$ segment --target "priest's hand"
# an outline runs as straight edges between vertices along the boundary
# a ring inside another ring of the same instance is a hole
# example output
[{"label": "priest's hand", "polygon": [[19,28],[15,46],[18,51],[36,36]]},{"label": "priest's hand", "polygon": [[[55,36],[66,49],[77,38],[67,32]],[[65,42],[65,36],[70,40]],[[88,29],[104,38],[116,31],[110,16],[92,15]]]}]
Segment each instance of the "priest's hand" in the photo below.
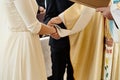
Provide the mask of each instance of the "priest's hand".
[{"label": "priest's hand", "polygon": [[105,38],[105,44],[110,47],[114,46],[113,45],[113,39],[111,38]]},{"label": "priest's hand", "polygon": [[53,26],[56,24],[58,24],[62,23],[62,21],[60,17],[58,16],[53,18],[48,22],[48,24],[46,25]]},{"label": "priest's hand", "polygon": [[113,19],[112,15],[110,11],[110,6],[106,7],[101,7],[96,9],[97,12],[101,12],[104,17],[110,19],[108,20],[113,20]]}]

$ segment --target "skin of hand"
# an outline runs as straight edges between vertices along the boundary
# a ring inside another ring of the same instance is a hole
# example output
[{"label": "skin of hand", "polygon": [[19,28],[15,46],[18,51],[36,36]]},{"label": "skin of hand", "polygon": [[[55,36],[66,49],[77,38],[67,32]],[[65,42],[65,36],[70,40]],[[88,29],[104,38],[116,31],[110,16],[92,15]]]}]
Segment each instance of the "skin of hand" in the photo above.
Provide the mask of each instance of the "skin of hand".
[{"label": "skin of hand", "polygon": [[113,39],[111,38],[107,39],[105,39],[105,44],[106,42],[107,46],[112,47],[113,45]]},{"label": "skin of hand", "polygon": [[[55,27],[56,28],[55,25],[55,24],[59,24],[63,22],[62,21],[60,17],[58,16],[53,18],[48,22],[48,24],[47,25],[51,27]],[[56,39],[60,39],[60,37],[58,33],[57,34],[57,29],[56,29],[56,33],[50,35],[52,38]]]},{"label": "skin of hand", "polygon": [[60,37],[58,33],[57,32],[55,33],[50,35],[51,37],[57,40],[61,38]]},{"label": "skin of hand", "polygon": [[55,39],[57,40],[61,38],[60,37],[55,26],[51,26],[49,27],[54,27],[56,29],[56,33],[51,34],[50,36]]},{"label": "skin of hand", "polygon": [[48,22],[48,24],[46,25],[53,26],[56,24],[58,24],[62,23],[62,21],[60,17],[58,16],[53,18]]},{"label": "skin of hand", "polygon": [[97,12],[101,12],[104,17],[110,19],[108,20],[113,20],[113,19],[112,15],[110,11],[110,6],[106,7],[101,7],[96,9]]},{"label": "skin of hand", "polygon": [[45,14],[46,11],[44,7],[40,6],[39,8],[40,12],[40,14]]},{"label": "skin of hand", "polygon": [[53,34],[57,32],[55,27],[49,27],[49,26],[42,23],[41,24],[41,28],[38,34],[41,35],[45,34],[47,35],[50,34],[48,35]]}]

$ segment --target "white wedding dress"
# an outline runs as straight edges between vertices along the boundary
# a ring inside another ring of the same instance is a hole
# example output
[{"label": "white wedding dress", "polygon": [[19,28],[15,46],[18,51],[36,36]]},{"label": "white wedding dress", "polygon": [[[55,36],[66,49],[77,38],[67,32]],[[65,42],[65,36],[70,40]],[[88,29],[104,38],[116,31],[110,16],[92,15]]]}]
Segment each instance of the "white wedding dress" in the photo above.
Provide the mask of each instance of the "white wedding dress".
[{"label": "white wedding dress", "polygon": [[[38,8],[38,7],[35,0],[1,0],[0,1],[2,1],[2,5],[5,7],[0,6],[4,9],[4,15],[6,18],[6,20],[5,24],[7,22],[10,33],[8,39],[6,42],[5,48],[1,51],[0,52],[0,80],[47,80],[44,60],[42,51],[41,46],[39,39],[39,37],[37,33],[40,31],[41,25],[40,27],[41,23],[36,19],[36,15]],[[2,27],[4,27],[3,25]]]}]

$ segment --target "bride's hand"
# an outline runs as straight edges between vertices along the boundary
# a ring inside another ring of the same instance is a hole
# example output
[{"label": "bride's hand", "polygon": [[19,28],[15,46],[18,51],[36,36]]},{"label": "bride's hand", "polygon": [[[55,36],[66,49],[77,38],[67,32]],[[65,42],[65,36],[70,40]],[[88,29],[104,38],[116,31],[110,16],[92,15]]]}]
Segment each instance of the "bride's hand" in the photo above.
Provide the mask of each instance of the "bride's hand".
[{"label": "bride's hand", "polygon": [[53,18],[48,22],[48,24],[46,25],[53,26],[55,25],[53,24],[58,24],[62,23],[62,21],[60,17],[58,16]]},{"label": "bride's hand", "polygon": [[55,33],[50,34],[51,37],[55,39],[60,39],[60,37],[58,33],[56,27],[52,27],[57,31]]},{"label": "bride's hand", "polygon": [[50,36],[55,39],[57,40],[61,38],[60,37],[58,33],[53,33],[55,34],[51,34]]}]

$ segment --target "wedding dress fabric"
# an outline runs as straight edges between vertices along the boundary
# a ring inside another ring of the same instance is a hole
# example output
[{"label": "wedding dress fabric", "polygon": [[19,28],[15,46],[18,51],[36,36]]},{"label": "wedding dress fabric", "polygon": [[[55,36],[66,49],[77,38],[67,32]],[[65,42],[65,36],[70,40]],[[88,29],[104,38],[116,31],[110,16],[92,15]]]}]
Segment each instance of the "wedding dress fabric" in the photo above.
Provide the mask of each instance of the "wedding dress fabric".
[{"label": "wedding dress fabric", "polygon": [[[5,25],[6,23],[9,31],[9,35],[7,39],[4,43],[5,47],[1,50],[0,51],[0,80],[48,80],[46,79],[46,75],[44,59],[41,46],[39,39],[39,37],[37,33],[40,31],[41,25],[40,27],[41,23],[36,19],[37,8],[37,5],[35,1],[36,0],[0,0],[2,5],[1,7],[4,9],[4,16],[6,20],[4,23]],[[4,36],[6,35],[2,35],[0,36]],[[3,26],[2,26],[3,28],[5,27]]]}]

